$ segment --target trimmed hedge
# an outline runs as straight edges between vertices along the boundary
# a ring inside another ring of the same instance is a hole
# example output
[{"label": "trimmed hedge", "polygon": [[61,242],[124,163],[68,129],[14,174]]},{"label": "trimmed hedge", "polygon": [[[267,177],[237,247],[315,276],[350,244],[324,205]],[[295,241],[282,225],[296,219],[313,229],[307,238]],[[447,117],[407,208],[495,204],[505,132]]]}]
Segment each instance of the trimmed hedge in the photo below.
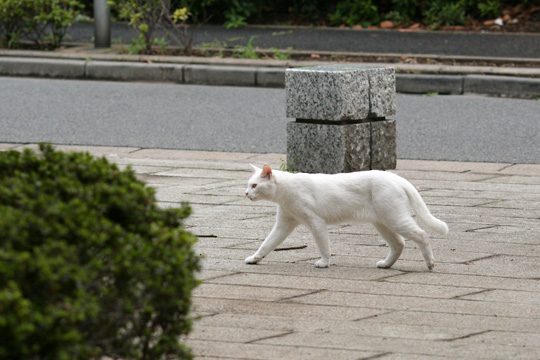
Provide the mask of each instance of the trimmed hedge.
[{"label": "trimmed hedge", "polygon": [[87,153],[65,153],[56,151],[49,145],[41,145],[39,154],[29,150],[0,152],[0,359],[86,359],[103,357],[134,359],[191,358],[190,350],[178,340],[191,330],[190,308],[192,291],[198,283],[193,274],[199,269],[199,259],[192,249],[197,239],[182,228],[182,220],[189,216],[190,208],[186,205],[176,209],[162,209],[157,207],[153,190],[138,180],[130,169],[122,171],[103,158],[97,160]]}]

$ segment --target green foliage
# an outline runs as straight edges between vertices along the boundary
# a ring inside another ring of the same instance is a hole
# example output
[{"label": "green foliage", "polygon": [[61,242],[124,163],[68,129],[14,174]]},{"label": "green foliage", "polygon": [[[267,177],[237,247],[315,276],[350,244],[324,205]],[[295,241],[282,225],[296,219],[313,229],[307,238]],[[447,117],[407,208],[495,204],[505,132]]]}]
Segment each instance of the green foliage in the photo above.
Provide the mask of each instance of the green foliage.
[{"label": "green foliage", "polygon": [[418,0],[393,0],[391,9],[387,12],[386,18],[396,22],[397,23],[408,23],[417,18],[419,14]]},{"label": "green foliage", "polygon": [[232,0],[232,2],[227,9],[224,14],[226,19],[224,26],[228,29],[243,27],[247,25],[247,19],[252,13],[256,11],[256,7],[254,3],[249,1],[245,2],[240,0]]},{"label": "green foliage", "polygon": [[279,49],[275,48],[271,48],[270,50],[272,51],[273,57],[277,60],[289,60],[293,49],[290,47],[287,48],[287,49],[283,51]]},{"label": "green foliage", "polygon": [[60,46],[67,30],[73,23],[82,8],[81,3],[77,0],[0,0],[0,33],[4,32],[4,45],[11,48],[19,45],[20,41],[24,38],[30,39],[37,45],[41,47],[50,47],[55,48]]},{"label": "green foliage", "polygon": [[350,26],[362,24],[363,26],[378,23],[380,19],[377,6],[373,2],[372,0],[343,0],[337,3],[335,11],[328,16],[332,25],[340,25],[345,24]]},{"label": "green foliage", "polygon": [[259,21],[265,22],[269,19],[292,23],[330,24],[338,26],[343,25],[363,25],[378,24],[381,19],[390,19],[398,23],[420,22],[437,26],[462,24],[467,21],[469,17],[484,17],[491,18],[500,15],[501,4],[508,5],[532,5],[535,0],[404,0],[386,0],[382,1],[368,0],[277,0],[270,2],[259,0],[172,0],[173,6],[184,6],[189,8],[194,22],[200,22],[225,23],[227,27],[239,27],[251,23]]},{"label": "green foliage", "polygon": [[425,12],[424,17],[427,23],[435,27],[447,25],[461,25],[465,23],[466,17],[465,1],[463,0],[456,1],[448,0],[434,0],[429,2],[429,6]]},{"label": "green foliage", "polygon": [[287,10],[289,11],[293,18],[298,19],[298,21],[306,21],[310,23],[316,24],[321,22],[325,20],[332,7],[332,2],[325,0],[293,0],[291,5],[287,2],[288,7]]},{"label": "green foliage", "polygon": [[109,4],[118,12],[120,18],[128,21],[130,25],[138,31],[139,35],[133,41],[130,46],[130,53],[152,53],[152,45],[162,45],[163,41],[156,39],[156,33],[158,29],[165,31],[169,37],[179,44],[183,46],[186,53],[191,53],[192,39],[192,35],[188,28],[187,21],[191,14],[186,7],[180,7],[172,12],[170,0],[109,0]]},{"label": "green foliage", "polygon": [[237,46],[234,51],[234,56],[238,58],[253,59],[258,59],[259,55],[254,45],[253,44],[255,37],[251,36],[248,41],[246,45],[247,46]]},{"label": "green foliage", "polygon": [[199,261],[192,248],[197,238],[181,228],[181,222],[191,213],[187,204],[177,209],[161,209],[157,207],[153,190],[137,180],[131,169],[121,171],[104,158],[96,159],[86,153],[63,153],[43,144],[39,154],[26,149],[23,153],[14,151],[0,152],[0,335],[0,359],[66,359],[113,358],[136,359],[191,358],[189,350],[177,340],[190,331],[191,323],[189,316],[191,292],[198,283],[193,274],[199,267]]},{"label": "green foliage", "polygon": [[495,18],[500,15],[500,1],[498,0],[485,0],[478,3],[477,7],[479,11],[479,15],[483,18]]}]

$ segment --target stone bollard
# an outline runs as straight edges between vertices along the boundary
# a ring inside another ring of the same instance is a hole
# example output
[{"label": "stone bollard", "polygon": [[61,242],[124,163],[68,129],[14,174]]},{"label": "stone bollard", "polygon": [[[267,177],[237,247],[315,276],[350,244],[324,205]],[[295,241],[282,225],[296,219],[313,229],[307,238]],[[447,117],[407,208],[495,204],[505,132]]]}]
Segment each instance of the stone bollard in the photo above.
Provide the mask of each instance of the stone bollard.
[{"label": "stone bollard", "polygon": [[288,69],[285,76],[286,98],[286,115],[297,120],[287,124],[287,165],[293,171],[316,173],[329,173],[348,172],[373,169],[394,169],[396,165],[396,131],[394,118],[395,112],[395,70],[389,67],[347,64]]}]

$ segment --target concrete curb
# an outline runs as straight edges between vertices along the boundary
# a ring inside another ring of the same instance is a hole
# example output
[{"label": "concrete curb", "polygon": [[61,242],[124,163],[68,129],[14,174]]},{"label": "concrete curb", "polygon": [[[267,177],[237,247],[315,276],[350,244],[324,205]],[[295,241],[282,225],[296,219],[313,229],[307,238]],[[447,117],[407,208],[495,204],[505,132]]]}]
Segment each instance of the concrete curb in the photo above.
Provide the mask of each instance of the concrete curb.
[{"label": "concrete curb", "polygon": [[[129,61],[118,61],[90,59],[77,59],[3,56],[0,53],[0,76],[22,76],[51,78],[132,81],[168,82],[190,84],[238,86],[284,87],[285,69],[289,67],[306,66],[306,62],[296,63],[290,61],[280,64],[263,62],[259,65],[241,61],[236,63],[229,61],[225,64],[213,63],[205,64]],[[529,73],[533,77],[503,75],[489,68],[475,73],[468,66],[461,73],[446,66],[431,67],[427,66],[412,66],[408,64],[395,64],[397,72],[396,79],[397,91],[401,93],[419,93],[462,94],[469,93],[521,98],[540,98],[540,78],[536,77],[539,69],[530,69]],[[439,73],[428,73],[438,69]],[[496,75],[485,75],[492,73]]]}]

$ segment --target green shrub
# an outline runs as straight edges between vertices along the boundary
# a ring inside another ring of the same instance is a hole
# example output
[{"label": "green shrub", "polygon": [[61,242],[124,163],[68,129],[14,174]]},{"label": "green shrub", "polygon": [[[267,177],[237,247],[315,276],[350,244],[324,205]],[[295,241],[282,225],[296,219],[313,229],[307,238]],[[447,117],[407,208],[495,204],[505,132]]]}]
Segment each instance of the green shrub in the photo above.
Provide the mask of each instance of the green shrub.
[{"label": "green shrub", "polygon": [[495,18],[499,16],[500,14],[500,1],[498,0],[485,0],[478,3],[477,7],[481,18]]},{"label": "green shrub", "polygon": [[418,19],[420,12],[419,2],[416,0],[393,0],[391,6],[388,10],[386,17],[396,22],[405,24]]},{"label": "green shrub", "polygon": [[243,27],[247,25],[247,19],[257,10],[256,6],[253,2],[247,1],[233,0],[230,4],[224,14],[226,19],[224,26],[229,29]]},{"label": "green shrub", "polygon": [[55,48],[60,46],[67,30],[74,22],[82,7],[81,3],[77,0],[0,0],[0,27],[4,33],[4,46],[11,47],[18,46],[19,42],[24,38],[31,40],[38,46]]},{"label": "green shrub", "polygon": [[424,16],[426,23],[436,27],[448,25],[461,25],[465,23],[466,17],[465,1],[463,0],[456,1],[450,0],[434,0],[429,2],[429,7],[425,10]]},{"label": "green shrub", "polygon": [[476,18],[490,18],[498,16],[502,6],[510,6],[520,4],[531,7],[535,0],[388,0],[381,1],[369,0],[276,0],[271,2],[260,0],[171,0],[172,6],[176,7],[180,6],[189,8],[192,14],[192,20],[197,23],[206,22],[225,24],[229,27],[236,27],[259,21],[267,22],[273,20],[286,23],[297,23],[324,24],[328,22],[332,25],[365,25],[376,24],[382,19],[390,19],[398,23],[406,24],[413,21],[435,26],[450,25],[457,25],[465,23],[469,17]]},{"label": "green shrub", "polygon": [[191,291],[198,283],[193,274],[199,267],[198,258],[191,249],[197,239],[181,228],[181,221],[191,213],[187,204],[177,209],[161,209],[157,207],[153,190],[137,180],[131,169],[121,171],[105,159],[95,159],[87,153],[59,153],[49,146],[41,145],[39,154],[26,149],[23,153],[12,151],[0,153],[0,359],[85,359],[102,357],[134,359],[190,358],[190,351],[178,341],[180,336],[189,332],[191,324],[189,316]]},{"label": "green shrub", "polygon": [[120,19],[127,20],[131,26],[137,30],[139,34],[133,41],[130,47],[130,53],[152,53],[152,45],[162,46],[167,41],[162,38],[157,38],[157,30],[161,30],[165,32],[171,40],[184,47],[184,52],[189,55],[192,49],[192,34],[187,24],[187,20],[191,15],[187,7],[180,7],[173,11],[173,3],[169,0],[108,0],[114,11],[118,12]]},{"label": "green shrub", "polygon": [[351,26],[360,24],[364,26],[380,22],[379,21],[379,16],[377,6],[370,0],[344,0],[337,3],[335,11],[328,17],[332,25],[340,25],[345,24]]}]

